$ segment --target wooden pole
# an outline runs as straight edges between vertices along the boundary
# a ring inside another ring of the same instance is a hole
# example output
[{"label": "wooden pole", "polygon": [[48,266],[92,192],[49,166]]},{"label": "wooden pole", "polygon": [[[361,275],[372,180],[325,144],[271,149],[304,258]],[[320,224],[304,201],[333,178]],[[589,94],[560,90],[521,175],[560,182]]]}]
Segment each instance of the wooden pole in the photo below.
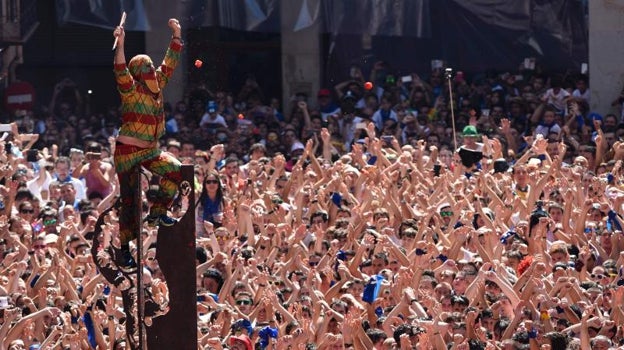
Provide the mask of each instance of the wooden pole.
[{"label": "wooden pole", "polygon": [[136,186],[137,196],[136,194],[137,203],[135,203],[135,210],[140,214],[136,216],[138,221],[137,225],[139,232],[137,232],[137,250],[136,258],[137,268],[136,277],[137,299],[137,322],[139,341],[138,339],[139,349],[143,350],[145,349],[144,338],[144,309],[145,303],[144,296],[143,273],[143,260],[142,262],[143,250],[142,229],[143,221],[142,178],[141,166],[139,163],[135,169],[137,181]]},{"label": "wooden pole", "polygon": [[456,134],[455,118],[454,111],[454,103],[452,89],[452,84],[451,80],[452,76],[452,69],[448,68],[447,68],[445,72],[446,78],[448,82],[449,92],[449,96],[451,112],[452,123],[453,137],[454,147],[454,151],[457,151],[458,147],[457,145]]},{"label": "wooden pole", "polygon": [[191,187],[188,196],[188,208],[182,218],[172,226],[159,226],[156,248],[156,256],[168,286],[169,292],[169,312],[164,315],[154,318],[152,326],[147,326],[147,341],[149,350],[197,350],[197,332],[196,255],[194,176],[194,169],[192,165],[181,165],[182,182]]}]

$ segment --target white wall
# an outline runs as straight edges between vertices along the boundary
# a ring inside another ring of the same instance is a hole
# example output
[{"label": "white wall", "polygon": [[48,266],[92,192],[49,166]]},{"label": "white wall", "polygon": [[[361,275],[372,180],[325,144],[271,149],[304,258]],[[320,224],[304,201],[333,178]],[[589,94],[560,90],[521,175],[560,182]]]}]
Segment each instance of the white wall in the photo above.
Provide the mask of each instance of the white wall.
[{"label": "white wall", "polygon": [[611,102],[618,97],[624,85],[624,0],[589,0],[589,66],[591,97],[591,109],[603,115],[610,112],[619,114],[619,107],[611,107]]}]

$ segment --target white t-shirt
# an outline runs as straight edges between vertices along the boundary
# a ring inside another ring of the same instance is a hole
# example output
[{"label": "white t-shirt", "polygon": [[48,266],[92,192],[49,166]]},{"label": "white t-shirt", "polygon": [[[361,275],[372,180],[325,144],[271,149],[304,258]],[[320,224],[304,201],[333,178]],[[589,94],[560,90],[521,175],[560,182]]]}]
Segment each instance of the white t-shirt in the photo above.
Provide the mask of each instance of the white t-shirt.
[{"label": "white t-shirt", "polygon": [[26,184],[28,189],[33,195],[41,200],[44,200],[41,196],[41,192],[44,191],[49,191],[49,186],[53,179],[49,172],[45,171],[43,169],[39,171],[44,171],[45,173],[45,177],[43,182],[41,186],[38,184],[38,176],[35,178],[26,182]]},{"label": "white t-shirt", "polygon": [[217,114],[215,118],[216,119],[212,119],[209,113],[205,113],[202,117],[200,123],[200,127],[204,127],[205,125],[212,124],[218,124],[224,126],[222,127],[227,127],[227,124],[223,116]]},{"label": "white t-shirt", "polygon": [[555,94],[553,88],[548,89],[544,95],[547,104],[553,105],[557,109],[560,111],[564,111],[566,107],[565,103],[565,99],[571,95],[565,89],[559,89],[559,93]]}]

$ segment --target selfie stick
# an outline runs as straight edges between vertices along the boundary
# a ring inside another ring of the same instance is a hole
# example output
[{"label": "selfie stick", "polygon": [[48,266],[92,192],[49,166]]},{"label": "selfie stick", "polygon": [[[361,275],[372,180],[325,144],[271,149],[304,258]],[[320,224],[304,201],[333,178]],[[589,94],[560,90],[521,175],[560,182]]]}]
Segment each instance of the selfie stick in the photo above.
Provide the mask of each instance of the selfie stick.
[{"label": "selfie stick", "polygon": [[[122,12],[121,19],[119,24],[120,25],[118,26],[123,28],[124,24],[125,26],[126,15],[126,11]],[[113,52],[116,49],[118,41],[118,36],[116,36],[112,48]]]},{"label": "selfie stick", "polygon": [[449,96],[451,112],[452,124],[453,135],[454,149],[457,150],[456,131],[455,123],[454,108],[454,102],[453,97],[451,80],[452,74],[452,68],[446,68],[445,71],[445,75],[448,82],[449,92]]}]

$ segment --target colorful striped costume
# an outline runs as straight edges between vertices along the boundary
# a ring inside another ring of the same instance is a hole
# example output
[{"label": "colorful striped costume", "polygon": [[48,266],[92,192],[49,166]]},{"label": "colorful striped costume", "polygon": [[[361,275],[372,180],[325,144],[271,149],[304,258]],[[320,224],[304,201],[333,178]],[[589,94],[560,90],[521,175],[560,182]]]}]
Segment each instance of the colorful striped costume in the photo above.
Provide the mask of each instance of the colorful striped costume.
[{"label": "colorful striped costume", "polygon": [[143,148],[118,142],[115,149],[114,160],[119,180],[121,200],[122,204],[119,215],[121,243],[126,244],[137,236],[140,231],[137,214],[141,213],[141,208],[136,208],[137,198],[141,194],[136,191],[139,179],[135,170],[136,165],[141,165],[153,173],[161,176],[159,196],[152,206],[149,215],[157,217],[166,214],[176,193],[181,180],[180,170],[181,164],[177,159],[168,153],[163,153],[159,148],[158,140],[164,135],[165,129],[162,88],[166,85],[178,63],[182,46],[172,40],[166,53],[163,61],[156,71],[156,82],[161,90],[157,93],[153,93],[142,78],[148,70],[153,69],[152,63],[148,56],[143,55],[135,56],[128,65],[124,63],[114,65],[114,72],[121,98],[122,122],[119,135],[130,137],[153,144],[153,147]]}]

